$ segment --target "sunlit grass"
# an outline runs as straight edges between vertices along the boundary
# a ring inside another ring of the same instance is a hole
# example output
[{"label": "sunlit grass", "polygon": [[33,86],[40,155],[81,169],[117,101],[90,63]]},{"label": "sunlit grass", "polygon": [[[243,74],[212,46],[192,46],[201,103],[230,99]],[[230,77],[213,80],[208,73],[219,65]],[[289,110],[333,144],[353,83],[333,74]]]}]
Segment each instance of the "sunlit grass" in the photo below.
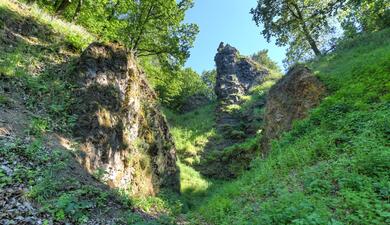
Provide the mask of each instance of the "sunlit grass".
[{"label": "sunlit grass", "polygon": [[85,49],[90,43],[97,39],[96,36],[90,33],[84,28],[73,23],[67,22],[56,17],[39,8],[35,3],[30,6],[23,4],[14,0],[0,0],[0,7],[2,7],[10,9],[22,16],[27,16],[31,17],[36,21],[49,26],[60,36],[61,36],[71,44],[78,49],[81,50]]},{"label": "sunlit grass", "polygon": [[257,159],[252,164],[252,169],[244,174],[236,181],[226,184],[213,192],[192,216],[196,224],[208,223],[213,224],[387,224],[389,207],[387,194],[389,189],[390,153],[389,142],[390,110],[388,103],[390,88],[390,40],[389,29],[384,31],[364,36],[345,44],[334,53],[324,57],[309,65],[327,86],[329,96],[325,98],[319,107],[313,110],[309,118],[296,123],[292,131],[287,133],[278,141],[273,143],[271,152],[267,159]]},{"label": "sunlit grass", "polygon": [[200,155],[210,140],[216,135],[215,126],[215,114],[214,112],[215,108],[215,104],[210,104],[188,113],[183,114],[179,114],[166,110],[166,114],[169,122],[171,126],[171,132],[175,141],[176,146],[178,154],[182,161],[187,164],[193,164],[198,163],[200,159]]}]

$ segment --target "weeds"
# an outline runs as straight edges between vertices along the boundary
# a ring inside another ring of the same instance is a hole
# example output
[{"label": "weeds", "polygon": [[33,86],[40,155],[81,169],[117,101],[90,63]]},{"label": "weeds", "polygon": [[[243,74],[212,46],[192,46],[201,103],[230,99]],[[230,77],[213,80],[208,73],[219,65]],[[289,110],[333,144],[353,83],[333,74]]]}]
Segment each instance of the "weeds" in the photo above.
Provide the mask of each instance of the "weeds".
[{"label": "weeds", "polygon": [[389,124],[390,112],[386,98],[390,90],[388,84],[390,74],[389,65],[389,30],[385,30],[354,41],[352,49],[345,47],[328,56],[323,57],[309,65],[326,85],[330,93],[320,106],[312,111],[308,119],[296,122],[293,129],[273,144],[271,153],[267,159],[257,159],[252,164],[252,169],[241,176],[237,181],[225,185],[208,199],[193,216],[195,223],[202,223],[196,219],[200,217],[213,224],[377,224],[387,224],[389,220],[389,211],[388,197],[383,197],[388,186],[390,154],[387,129]]}]

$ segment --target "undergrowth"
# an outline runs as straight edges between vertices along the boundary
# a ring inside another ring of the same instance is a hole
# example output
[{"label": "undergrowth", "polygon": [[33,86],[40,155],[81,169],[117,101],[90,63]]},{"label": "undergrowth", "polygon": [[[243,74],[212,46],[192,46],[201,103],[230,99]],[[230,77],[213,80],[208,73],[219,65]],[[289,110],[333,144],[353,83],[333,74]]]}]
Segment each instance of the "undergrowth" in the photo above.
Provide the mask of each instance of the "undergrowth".
[{"label": "undergrowth", "polygon": [[390,162],[390,107],[389,103],[390,83],[390,29],[364,36],[345,44],[333,53],[313,62],[309,65],[320,79],[325,83],[329,93],[320,106],[312,111],[309,118],[295,123],[294,127],[278,141],[273,142],[271,153],[267,159],[257,159],[252,164],[252,169],[237,180],[224,186],[213,194],[192,216],[194,223],[229,224],[388,224],[390,220],[389,190]]},{"label": "undergrowth", "polygon": [[[390,224],[390,103],[390,29],[341,43],[335,52],[311,62],[309,66],[327,87],[328,95],[319,106],[311,112],[309,118],[296,122],[292,130],[273,143],[271,152],[267,159],[256,159],[251,163],[249,171],[234,167],[242,174],[236,181],[224,182],[204,178],[193,166],[201,161],[202,153],[210,141],[224,141],[215,129],[215,103],[182,115],[165,110],[171,126],[171,131],[176,144],[181,174],[181,196],[164,190],[159,196],[144,198],[130,198],[123,192],[103,189],[99,186],[83,183],[70,176],[71,155],[62,151],[45,147],[43,136],[50,131],[70,132],[75,120],[69,109],[73,102],[72,96],[73,86],[67,79],[76,66],[75,60],[83,49],[96,38],[75,25],[69,24],[48,15],[34,6],[22,11],[15,1],[0,1],[0,15],[2,22],[0,26],[0,81],[5,80],[13,85],[15,93],[23,93],[19,97],[33,114],[25,134],[34,137],[31,141],[16,139],[0,139],[0,157],[8,161],[23,160],[12,176],[7,176],[4,170],[0,168],[0,188],[19,182],[26,182],[30,187],[27,197],[33,199],[58,222],[81,224],[88,220],[95,209],[110,208],[109,201],[113,197],[129,210],[123,215],[123,224],[170,224],[184,212],[189,224]],[[249,114],[259,119],[264,112],[255,105],[264,100],[266,91],[279,78],[279,74],[272,74],[271,79],[260,86],[253,88],[249,96],[242,96],[245,104],[229,106],[228,110],[243,115]],[[209,156],[229,161],[242,155],[258,151],[258,132],[249,137],[239,129],[232,132],[241,138],[240,142],[227,147],[219,154]],[[161,216],[159,220],[146,221],[138,214],[130,211],[131,206],[148,213]],[[14,103],[9,94],[0,93],[0,106],[10,107]],[[31,28],[26,34],[12,28],[10,20]],[[261,120],[253,120],[253,127],[260,127]],[[256,158],[252,153],[249,160]]]},{"label": "undergrowth", "polygon": [[215,129],[215,102],[190,112],[183,114],[178,114],[169,110],[168,109],[164,110],[168,120],[171,126],[171,132],[173,136],[176,146],[178,155],[179,155],[183,163],[185,163],[188,165],[192,165],[200,162],[200,155],[205,147],[209,143],[210,139],[217,136]]},{"label": "undergrowth", "polygon": [[[34,199],[40,206],[40,211],[47,213],[54,219],[51,221],[46,221],[47,224],[55,222],[70,222],[74,224],[84,224],[89,221],[92,212],[98,211],[102,216],[111,209],[113,201],[117,201],[129,207],[134,205],[131,199],[101,186],[81,182],[72,172],[73,169],[71,161],[74,160],[70,153],[59,149],[52,149],[44,146],[44,139],[38,138],[33,141],[9,137],[0,139],[0,156],[3,162],[18,162],[17,167],[13,168],[12,175],[6,176],[4,171],[0,167],[0,188],[6,188],[16,183],[25,183],[29,188],[25,194],[27,198]],[[121,208],[122,215],[118,220],[122,221],[122,224],[134,224],[128,221],[137,221],[147,224],[149,223],[128,208],[126,214]]]}]

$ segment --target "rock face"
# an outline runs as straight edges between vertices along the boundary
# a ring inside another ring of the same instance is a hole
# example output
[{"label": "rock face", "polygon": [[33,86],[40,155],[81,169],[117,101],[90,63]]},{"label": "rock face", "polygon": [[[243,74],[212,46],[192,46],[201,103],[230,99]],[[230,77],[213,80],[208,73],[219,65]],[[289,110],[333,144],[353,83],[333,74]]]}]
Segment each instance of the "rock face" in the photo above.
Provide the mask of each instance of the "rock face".
[{"label": "rock face", "polygon": [[215,57],[215,61],[217,69],[217,73],[215,90],[218,100],[223,102],[223,104],[240,104],[240,95],[246,94],[250,88],[263,82],[265,77],[269,75],[269,70],[261,69],[259,65],[251,59],[240,56],[238,50],[228,44],[226,45],[222,42],[218,48],[218,52]]},{"label": "rock face", "polygon": [[236,114],[231,112],[229,108],[234,108],[242,103],[242,99],[241,97],[248,93],[251,88],[264,82],[264,80],[270,73],[269,71],[263,68],[259,64],[248,58],[240,56],[238,50],[228,44],[221,43],[218,49],[218,51],[215,57],[215,61],[217,69],[217,73],[215,90],[217,97],[218,105],[216,111],[216,119],[219,131],[227,138],[232,139],[236,138],[240,139],[242,135],[237,135],[235,127],[239,126],[242,121]]},{"label": "rock face", "polygon": [[150,87],[142,71],[138,68],[134,59],[128,55],[123,47],[114,44],[108,45],[93,43],[83,52],[79,62],[76,79],[80,88],[75,95],[79,101],[74,110],[78,117],[75,134],[82,138],[81,151],[78,158],[83,166],[91,173],[102,177],[110,186],[129,190],[134,195],[155,195],[161,187],[168,187],[175,190],[179,190],[179,172],[176,166],[176,150],[165,118],[160,112],[155,93]]},{"label": "rock face", "polygon": [[[216,120],[216,129],[218,134],[215,140],[210,141],[202,155],[202,160],[199,166],[199,170],[204,175],[221,179],[226,179],[233,178],[240,174],[243,170],[247,169],[257,150],[256,142],[253,143],[254,148],[246,146],[245,149],[234,145],[244,142],[246,138],[255,136],[257,131],[262,125],[257,126],[262,117],[257,115],[252,115],[253,110],[248,109],[244,110],[240,110],[244,102],[243,96],[248,95],[251,88],[263,83],[271,72],[249,58],[241,56],[237,49],[227,44],[221,43],[216,54],[215,59],[217,70],[215,91],[217,96],[217,104],[215,112]],[[252,103],[252,107],[259,108],[265,105],[264,100],[259,100],[255,103]]]},{"label": "rock face", "polygon": [[318,105],[325,92],[325,87],[312,73],[309,69],[304,66],[298,65],[290,70],[285,76],[270,89],[267,100],[265,114],[265,123],[264,130],[261,142],[261,149],[264,156],[269,151],[271,140],[279,138],[282,133],[291,129],[293,121],[304,118],[307,116],[310,109]]}]

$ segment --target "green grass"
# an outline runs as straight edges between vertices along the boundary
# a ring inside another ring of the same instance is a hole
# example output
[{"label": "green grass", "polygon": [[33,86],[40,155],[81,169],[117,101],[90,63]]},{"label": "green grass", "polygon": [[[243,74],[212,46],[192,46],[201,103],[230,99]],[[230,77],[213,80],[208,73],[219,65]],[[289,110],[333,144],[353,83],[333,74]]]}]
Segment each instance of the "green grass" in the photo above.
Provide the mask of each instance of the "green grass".
[{"label": "green grass", "polygon": [[193,166],[200,162],[202,152],[210,141],[216,137],[215,122],[215,102],[190,112],[183,114],[178,114],[166,109],[164,110],[171,127],[171,132],[173,136],[176,146],[179,160],[178,164],[180,171],[181,191],[181,195],[180,199],[183,204],[182,210],[186,212],[197,206],[207,195],[210,190],[218,181],[207,179],[200,174]]},{"label": "green grass", "polygon": [[[62,131],[69,132],[76,119],[70,114],[70,108],[73,103],[72,91],[74,87],[69,80],[69,76],[73,71],[76,65],[76,61],[82,50],[92,42],[95,38],[81,27],[68,23],[64,22],[49,15],[35,6],[28,7],[9,0],[0,1],[0,16],[4,22],[0,28],[0,41],[5,42],[0,47],[0,74],[6,78],[12,85],[14,92],[24,96],[24,104],[33,112],[39,112],[40,116],[45,118],[45,130]],[[29,130],[35,135],[38,123],[32,124]],[[7,100],[7,96],[2,95],[1,99]],[[23,29],[17,29],[17,27],[23,27]],[[38,135],[43,132],[38,131]]]},{"label": "green grass", "polygon": [[171,131],[177,148],[177,152],[181,159],[183,163],[190,165],[198,163],[200,159],[200,155],[211,138],[216,137],[215,124],[215,104],[213,103],[202,107],[198,109],[188,113],[182,114],[177,114],[168,110],[165,110],[165,113],[169,122],[171,126]]},{"label": "green grass", "polygon": [[[36,4],[28,5],[17,3],[16,1],[8,0],[4,0],[0,2],[0,7],[10,9],[23,16],[27,16],[31,18],[35,21],[41,24],[47,25],[56,35],[58,37],[65,41],[65,43],[70,45],[77,50],[80,51],[84,49],[92,42],[98,38],[82,27],[69,22],[67,22],[54,16],[38,7]],[[52,44],[51,42],[46,44]]]},{"label": "green grass", "polygon": [[390,29],[344,43],[337,51],[314,62],[309,65],[328,88],[328,94],[319,107],[312,111],[310,117],[295,124],[291,132],[287,133],[278,141],[273,143],[271,154],[266,160],[257,159],[252,164],[252,169],[237,180],[215,191],[192,215],[194,223],[225,224],[386,224],[390,222],[389,204],[390,182],[390,107],[389,103],[390,83]]},{"label": "green grass", "polygon": [[[27,143],[20,140],[0,139],[0,157],[12,161],[18,158],[23,158],[27,164],[19,165],[17,170],[11,178],[0,168],[0,188],[16,182],[25,182],[32,188],[27,195],[41,205],[43,210],[60,222],[67,221],[78,224],[88,220],[93,208],[108,208],[110,195],[118,197],[124,206],[131,207],[135,206],[151,214],[161,215],[160,220],[146,222],[138,215],[129,211],[123,218],[129,224],[172,224],[175,216],[185,213],[189,224],[390,224],[390,142],[390,29],[341,43],[336,51],[308,64],[326,86],[328,94],[319,107],[313,110],[308,118],[295,124],[293,130],[287,133],[278,141],[273,143],[272,150],[268,158],[253,160],[250,171],[241,171],[242,175],[236,180],[227,182],[206,179],[191,166],[200,162],[202,153],[211,140],[215,141],[221,139],[215,129],[215,104],[211,104],[194,111],[181,115],[165,110],[177,148],[181,175],[181,197],[164,190],[160,196],[130,199],[121,191],[115,194],[80,182],[66,174],[72,155],[54,149],[48,151],[41,138],[47,131],[69,131],[75,119],[69,111],[72,102],[72,84],[66,80],[75,67],[75,61],[81,52],[95,37],[81,28],[49,16],[35,6],[23,10],[12,1],[4,0],[0,3],[0,14],[4,20],[11,18],[16,21],[32,20],[45,31],[52,31],[47,34],[39,32],[33,35],[21,35],[13,45],[0,45],[0,73],[10,79],[16,92],[20,92],[28,109],[38,115],[30,121],[26,134],[35,136],[34,141]],[[231,110],[238,113],[250,113],[259,118],[264,111],[253,106],[262,99],[279,74],[273,73],[270,80],[260,86],[253,88],[249,96],[243,96],[245,103],[239,107],[231,106]],[[227,160],[249,152],[256,152],[258,145],[258,136],[243,138],[242,142],[225,148],[222,153],[211,157],[221,157]],[[13,102],[8,94],[0,94],[0,106],[7,106]],[[4,24],[0,24],[0,34],[5,34]],[[244,135],[240,129],[234,135]],[[34,168],[28,162],[34,163]]]},{"label": "green grass", "polygon": [[[121,214],[119,220],[124,222],[120,224],[134,224],[135,221],[139,224],[160,224],[160,222],[154,221],[146,221],[137,214],[132,212],[131,209],[135,204],[134,200],[117,192],[92,183],[79,180],[74,172],[73,156],[68,152],[58,149],[50,149],[44,146],[44,139],[36,139],[31,142],[22,139],[6,138],[0,138],[0,157],[4,160],[10,162],[18,162],[17,166],[13,166],[13,172],[11,176],[7,176],[1,167],[0,170],[0,188],[6,188],[16,183],[23,183],[29,187],[28,191],[24,193],[24,197],[34,200],[40,207],[40,211],[50,214],[54,222],[77,224],[85,224],[93,215],[108,216],[104,213],[110,212],[113,201],[122,202]],[[95,209],[99,209],[97,214]]]}]

